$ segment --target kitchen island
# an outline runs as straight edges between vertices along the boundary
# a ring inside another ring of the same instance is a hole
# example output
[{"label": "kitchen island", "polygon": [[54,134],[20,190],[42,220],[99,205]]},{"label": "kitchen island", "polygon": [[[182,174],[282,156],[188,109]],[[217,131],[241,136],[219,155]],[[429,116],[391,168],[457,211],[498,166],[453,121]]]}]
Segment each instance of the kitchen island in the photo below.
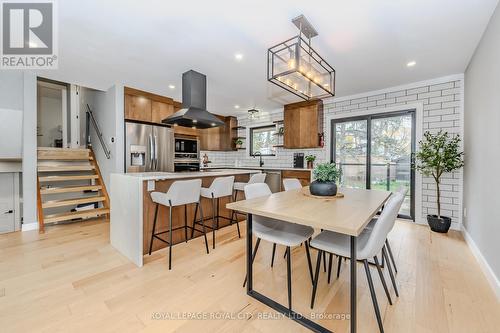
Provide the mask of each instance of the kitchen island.
[{"label": "kitchen island", "polygon": [[[143,255],[148,253],[154,217],[155,205],[151,200],[150,193],[154,191],[166,192],[172,183],[177,180],[202,179],[202,187],[209,187],[214,178],[235,175],[235,181],[242,182],[247,182],[251,174],[260,173],[260,170],[242,169],[219,169],[196,172],[179,172],[175,173],[161,172],[131,173],[119,173],[111,174],[110,191],[111,210],[110,215],[110,244],[139,267],[143,266]],[[166,231],[168,227],[168,208],[160,205],[156,232]],[[184,207],[174,207],[173,212],[173,228],[184,225]],[[225,207],[231,200],[227,198],[220,198],[220,215],[230,218],[232,212]],[[173,244],[185,241],[184,232],[180,229],[173,232]],[[202,203],[205,217],[211,217],[212,212],[210,200],[203,199]],[[187,216],[188,226],[192,225],[194,214],[194,204],[187,208]],[[164,242],[153,242],[153,251],[166,247]],[[221,218],[220,223],[221,227],[228,225],[229,221]],[[195,232],[194,237],[199,237],[201,233]],[[207,220],[206,224],[211,225],[211,221]],[[239,216],[240,221],[243,216]]]}]

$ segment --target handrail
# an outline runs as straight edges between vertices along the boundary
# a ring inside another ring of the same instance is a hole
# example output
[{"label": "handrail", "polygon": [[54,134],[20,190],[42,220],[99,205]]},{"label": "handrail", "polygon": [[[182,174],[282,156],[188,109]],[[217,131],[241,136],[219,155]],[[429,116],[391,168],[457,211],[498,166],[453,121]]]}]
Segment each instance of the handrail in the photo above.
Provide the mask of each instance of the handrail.
[{"label": "handrail", "polygon": [[87,103],[86,106],[87,106],[86,117],[86,144],[88,147],[91,143],[89,126],[90,122],[89,120],[92,120],[92,123],[100,142],[107,159],[110,159],[111,152],[105,143],[102,133],[90,107]]}]

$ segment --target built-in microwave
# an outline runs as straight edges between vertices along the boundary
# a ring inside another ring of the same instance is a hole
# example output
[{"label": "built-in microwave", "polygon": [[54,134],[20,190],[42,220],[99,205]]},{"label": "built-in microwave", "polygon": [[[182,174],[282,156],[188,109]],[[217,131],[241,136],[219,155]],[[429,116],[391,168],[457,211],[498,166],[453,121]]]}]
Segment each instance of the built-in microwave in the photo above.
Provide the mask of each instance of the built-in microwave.
[{"label": "built-in microwave", "polygon": [[198,154],[198,140],[194,138],[190,138],[176,137],[175,140],[175,153],[178,154]]}]

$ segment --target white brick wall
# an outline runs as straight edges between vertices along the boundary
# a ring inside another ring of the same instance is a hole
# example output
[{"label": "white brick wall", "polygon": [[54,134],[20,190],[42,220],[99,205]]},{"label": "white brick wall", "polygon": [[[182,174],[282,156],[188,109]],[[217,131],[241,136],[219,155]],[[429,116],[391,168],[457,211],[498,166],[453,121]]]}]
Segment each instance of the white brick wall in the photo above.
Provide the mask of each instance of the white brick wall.
[{"label": "white brick wall", "polygon": [[[325,111],[325,118],[341,115],[348,117],[351,113],[376,109],[399,106],[404,110],[408,104],[413,105],[420,102],[423,106],[422,130],[436,132],[443,130],[463,136],[463,110],[462,106],[463,98],[462,91],[463,79],[458,78],[443,82],[435,83],[442,80],[438,79],[424,83],[418,83],[401,88],[388,89],[384,92],[376,92],[355,98],[329,99],[324,101]],[[461,223],[462,192],[463,180],[461,171],[448,175],[444,175],[441,188],[442,214],[452,217],[453,222]],[[317,155],[317,162],[323,162],[327,160],[328,156],[327,148],[291,150],[279,148],[275,157],[264,157],[265,166],[274,167],[291,167],[293,162],[293,152],[301,152]],[[436,201],[435,184],[431,178],[423,177],[421,184],[416,184],[421,190],[422,207],[418,219],[425,221],[426,214],[436,214]],[[246,149],[236,152],[207,152],[210,159],[214,165],[234,165],[236,160],[240,161],[242,165],[258,165],[258,160],[248,156]],[[278,111],[271,114],[258,122],[252,122],[250,126],[268,123],[283,118],[283,111]],[[240,126],[249,126],[249,122],[246,117],[238,117]],[[328,121],[324,121],[324,129],[325,133],[330,130]],[[240,135],[248,134],[241,130]]]}]

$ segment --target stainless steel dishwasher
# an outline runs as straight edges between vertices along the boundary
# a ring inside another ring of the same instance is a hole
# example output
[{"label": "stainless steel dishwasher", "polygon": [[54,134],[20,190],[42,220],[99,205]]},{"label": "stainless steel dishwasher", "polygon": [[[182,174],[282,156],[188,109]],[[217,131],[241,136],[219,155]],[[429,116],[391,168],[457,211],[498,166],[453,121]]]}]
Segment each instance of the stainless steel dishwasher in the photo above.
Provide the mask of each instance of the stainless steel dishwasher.
[{"label": "stainless steel dishwasher", "polygon": [[266,178],[265,182],[269,187],[272,193],[280,192],[281,190],[281,171],[271,170],[265,170],[265,169],[261,172],[266,173]]}]

